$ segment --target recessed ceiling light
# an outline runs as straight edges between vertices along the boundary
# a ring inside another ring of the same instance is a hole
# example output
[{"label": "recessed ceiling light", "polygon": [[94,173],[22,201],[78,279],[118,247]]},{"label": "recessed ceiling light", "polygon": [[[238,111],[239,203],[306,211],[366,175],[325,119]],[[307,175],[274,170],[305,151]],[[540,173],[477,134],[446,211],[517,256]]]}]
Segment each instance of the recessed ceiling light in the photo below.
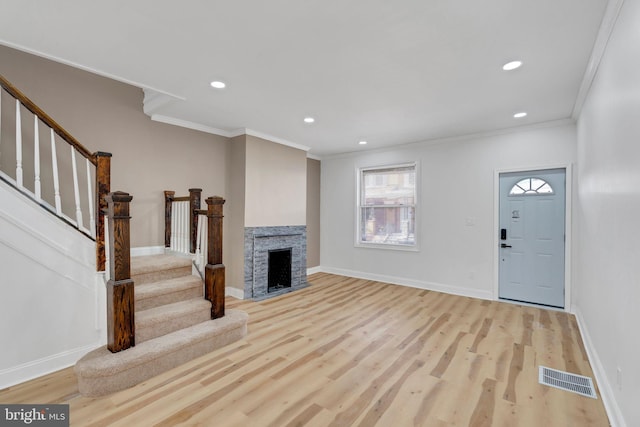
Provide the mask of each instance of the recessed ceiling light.
[{"label": "recessed ceiling light", "polygon": [[509,71],[514,70],[522,66],[522,61],[512,61],[503,65],[502,69],[506,71]]},{"label": "recessed ceiling light", "polygon": [[366,145],[367,143],[367,141],[361,140],[363,141],[359,141],[359,145]]},{"label": "recessed ceiling light", "polygon": [[312,117],[305,117],[304,120],[305,123],[312,123],[316,120]]},{"label": "recessed ceiling light", "polygon": [[520,112],[513,115],[514,118],[522,118],[528,115],[527,114],[526,112]]},{"label": "recessed ceiling light", "polygon": [[222,89],[226,87],[226,85],[224,82],[218,81],[213,81],[209,84],[214,88],[218,89]]}]

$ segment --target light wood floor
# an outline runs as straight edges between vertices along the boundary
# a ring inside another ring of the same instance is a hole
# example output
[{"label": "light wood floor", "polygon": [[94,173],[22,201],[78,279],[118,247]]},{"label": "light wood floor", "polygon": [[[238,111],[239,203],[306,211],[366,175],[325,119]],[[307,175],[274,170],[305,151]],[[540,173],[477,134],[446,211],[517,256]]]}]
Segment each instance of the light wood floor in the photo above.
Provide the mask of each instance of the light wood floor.
[{"label": "light wood floor", "polygon": [[538,364],[593,377],[574,317],[566,313],[467,298],[327,274],[309,276],[312,286],[290,294],[261,302],[228,299],[227,306],[249,312],[249,332],[247,338],[129,389],[100,399],[79,397],[72,368],[0,391],[1,403],[69,403],[72,426],[164,426],[187,425],[216,426],[443,426],[609,426],[601,399],[592,399],[537,384]]}]

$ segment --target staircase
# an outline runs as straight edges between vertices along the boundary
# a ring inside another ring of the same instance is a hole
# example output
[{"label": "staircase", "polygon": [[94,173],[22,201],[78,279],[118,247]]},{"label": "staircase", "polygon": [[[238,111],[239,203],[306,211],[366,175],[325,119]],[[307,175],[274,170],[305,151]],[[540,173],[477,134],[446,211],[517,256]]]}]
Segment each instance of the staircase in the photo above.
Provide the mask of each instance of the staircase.
[{"label": "staircase", "polygon": [[247,313],[235,310],[227,310],[224,317],[211,320],[211,303],[204,299],[202,280],[197,276],[193,276],[190,258],[167,255],[132,257],[132,278],[135,284],[135,346],[117,353],[111,353],[105,346],[89,353],[76,363],[75,368],[78,379],[79,390],[82,395],[95,397],[119,391],[140,383],[152,377],[242,338],[247,334]]},{"label": "staircase", "polygon": [[[3,161],[0,165],[0,226],[0,248],[9,247],[1,255],[12,262],[11,269],[5,268],[2,273],[11,285],[3,288],[1,310],[9,313],[3,334],[12,333],[7,341],[24,350],[23,338],[28,335],[29,353],[6,352],[0,359],[0,376],[21,369],[36,357],[40,375],[50,359],[71,361],[95,346],[106,338],[106,346],[93,350],[78,361],[75,367],[80,393],[87,396],[99,396],[122,390],[244,337],[246,333],[247,314],[234,310],[225,311],[225,267],[222,261],[222,224],[224,199],[217,196],[206,198],[207,210],[200,209],[200,189],[190,189],[190,197],[174,197],[174,192],[165,192],[165,219],[169,225],[164,237],[170,241],[172,224],[180,243],[166,246],[186,253],[184,257],[164,255],[131,259],[129,205],[134,197],[122,191],[111,192],[111,154],[99,151],[92,153],[6,79],[0,75],[0,145]],[[66,234],[55,234],[55,227],[35,228],[45,222],[20,207],[27,200],[39,213],[48,212],[61,223],[72,226],[83,239],[74,252],[66,249],[72,239]],[[25,300],[31,303],[34,296],[42,298],[38,313],[44,321],[36,325],[26,309],[14,303]],[[3,97],[15,105],[13,116],[2,110]],[[57,340],[50,332],[60,335],[72,323],[75,331]],[[204,279],[192,275],[192,257]],[[59,155],[58,144],[68,148],[68,159]],[[21,281],[23,271],[32,272],[33,280]],[[14,199],[13,213],[4,205]],[[102,309],[106,307],[106,328]],[[43,183],[50,176],[52,184]],[[5,163],[8,153],[12,162]],[[175,222],[171,213],[175,206]],[[106,284],[106,305],[103,290]],[[29,242],[14,244],[21,239]],[[12,167],[2,169],[4,163]]]}]

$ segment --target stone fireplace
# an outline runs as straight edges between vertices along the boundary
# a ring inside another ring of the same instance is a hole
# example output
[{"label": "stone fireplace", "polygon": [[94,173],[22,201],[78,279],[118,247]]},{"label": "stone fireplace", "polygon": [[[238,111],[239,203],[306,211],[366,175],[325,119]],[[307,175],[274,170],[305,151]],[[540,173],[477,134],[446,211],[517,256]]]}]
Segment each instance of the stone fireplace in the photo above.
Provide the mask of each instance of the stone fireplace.
[{"label": "stone fireplace", "polygon": [[306,275],[306,226],[270,226],[268,227],[245,227],[244,244],[244,275],[245,279],[244,298],[260,300],[290,292],[307,286]]}]

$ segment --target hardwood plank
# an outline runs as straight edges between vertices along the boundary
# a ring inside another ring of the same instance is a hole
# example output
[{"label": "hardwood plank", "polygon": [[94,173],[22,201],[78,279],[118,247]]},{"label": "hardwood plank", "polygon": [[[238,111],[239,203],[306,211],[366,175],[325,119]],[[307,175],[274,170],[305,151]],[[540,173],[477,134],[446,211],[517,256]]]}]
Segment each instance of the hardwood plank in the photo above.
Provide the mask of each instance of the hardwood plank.
[{"label": "hardwood plank", "polygon": [[403,426],[484,425],[507,426],[570,425],[600,426],[609,423],[601,399],[591,399],[537,384],[538,364],[560,369],[570,368],[580,375],[593,376],[574,317],[567,313],[458,296],[321,273],[309,276],[311,287],[259,302],[227,298],[227,306],[249,312],[249,332],[246,338],[121,392],[98,399],[79,397],[74,372],[70,368],[0,391],[1,403],[69,403],[72,426],[192,425],[251,426],[326,426],[330,425]]},{"label": "hardwood plank", "polygon": [[486,378],[482,384],[483,389],[477,404],[471,417],[469,425],[476,427],[484,427],[493,425],[493,417],[495,402],[495,397],[496,381],[492,379]]}]

